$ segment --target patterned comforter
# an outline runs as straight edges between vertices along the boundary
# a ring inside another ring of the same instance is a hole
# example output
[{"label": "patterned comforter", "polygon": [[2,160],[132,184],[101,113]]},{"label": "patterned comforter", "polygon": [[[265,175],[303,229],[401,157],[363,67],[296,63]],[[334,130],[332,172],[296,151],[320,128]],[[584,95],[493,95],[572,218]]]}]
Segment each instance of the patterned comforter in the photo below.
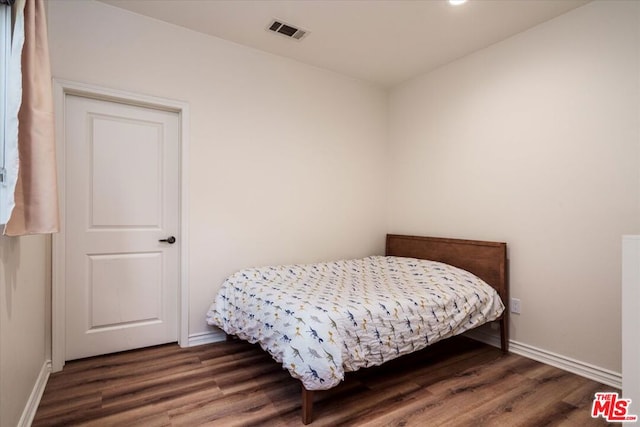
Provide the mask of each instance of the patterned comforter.
[{"label": "patterned comforter", "polygon": [[252,343],[258,343],[309,390],[329,389],[342,381],[345,372],[382,363],[498,318],[504,309],[503,303],[495,290],[471,273],[446,264],[410,258],[374,256],[361,259],[314,264],[255,268],[242,270],[229,277],[222,286],[207,314],[207,322]]}]

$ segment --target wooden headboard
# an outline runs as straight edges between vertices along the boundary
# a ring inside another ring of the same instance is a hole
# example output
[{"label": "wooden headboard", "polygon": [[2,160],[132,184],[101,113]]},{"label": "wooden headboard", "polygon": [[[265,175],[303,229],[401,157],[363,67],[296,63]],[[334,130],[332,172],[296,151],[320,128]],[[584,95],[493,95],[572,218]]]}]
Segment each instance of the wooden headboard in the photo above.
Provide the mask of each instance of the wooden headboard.
[{"label": "wooden headboard", "polygon": [[508,327],[508,312],[509,292],[507,268],[507,243],[441,238],[412,236],[388,234],[386,240],[386,255],[417,258],[443,262],[469,271],[482,279],[497,290],[506,308],[501,318],[501,338],[503,351],[507,351]]}]

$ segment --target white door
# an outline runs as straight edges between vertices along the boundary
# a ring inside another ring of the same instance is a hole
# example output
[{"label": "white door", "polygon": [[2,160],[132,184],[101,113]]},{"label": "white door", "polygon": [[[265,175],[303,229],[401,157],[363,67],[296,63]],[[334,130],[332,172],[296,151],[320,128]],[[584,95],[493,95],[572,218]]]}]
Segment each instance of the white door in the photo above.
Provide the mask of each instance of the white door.
[{"label": "white door", "polygon": [[179,118],[177,113],[72,95],[65,97],[65,281],[66,285],[65,306],[66,361],[74,359],[176,341],[178,334],[179,276],[179,245],[170,243],[179,237]]}]

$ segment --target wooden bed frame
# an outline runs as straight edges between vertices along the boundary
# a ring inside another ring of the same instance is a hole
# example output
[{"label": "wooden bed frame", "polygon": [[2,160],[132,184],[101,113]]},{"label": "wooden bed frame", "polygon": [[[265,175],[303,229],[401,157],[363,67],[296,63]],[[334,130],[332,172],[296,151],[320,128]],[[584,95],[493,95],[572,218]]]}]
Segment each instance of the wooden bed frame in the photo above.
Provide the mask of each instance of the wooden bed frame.
[{"label": "wooden bed frame", "polygon": [[[505,311],[499,319],[500,327],[501,348],[504,353],[508,352],[508,306],[509,298],[507,252],[506,243],[442,238],[412,236],[390,234],[386,235],[386,255],[424,259],[442,262],[464,269],[475,274],[496,289],[505,306]],[[302,421],[305,425],[311,423],[312,419],[313,400],[314,392],[309,390],[302,386]]]}]

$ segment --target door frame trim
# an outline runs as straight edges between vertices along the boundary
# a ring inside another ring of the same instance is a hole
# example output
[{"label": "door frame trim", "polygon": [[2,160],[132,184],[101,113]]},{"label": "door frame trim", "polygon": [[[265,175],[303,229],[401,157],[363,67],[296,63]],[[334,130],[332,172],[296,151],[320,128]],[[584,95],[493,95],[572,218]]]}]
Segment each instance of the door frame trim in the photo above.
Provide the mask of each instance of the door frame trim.
[{"label": "door frame trim", "polygon": [[177,113],[179,122],[179,149],[180,209],[179,216],[180,220],[179,265],[178,344],[182,347],[188,346],[189,327],[188,250],[188,173],[189,123],[189,106],[187,102],[151,96],[89,84],[53,78],[56,134],[56,146],[60,223],[60,232],[53,235],[52,244],[51,334],[51,359],[53,372],[61,371],[65,363],[65,350],[66,346],[65,321],[66,317],[65,300],[66,289],[65,252],[65,178],[66,172],[65,143],[65,104],[67,95],[73,95],[105,101],[117,102],[130,105],[152,108]]}]

